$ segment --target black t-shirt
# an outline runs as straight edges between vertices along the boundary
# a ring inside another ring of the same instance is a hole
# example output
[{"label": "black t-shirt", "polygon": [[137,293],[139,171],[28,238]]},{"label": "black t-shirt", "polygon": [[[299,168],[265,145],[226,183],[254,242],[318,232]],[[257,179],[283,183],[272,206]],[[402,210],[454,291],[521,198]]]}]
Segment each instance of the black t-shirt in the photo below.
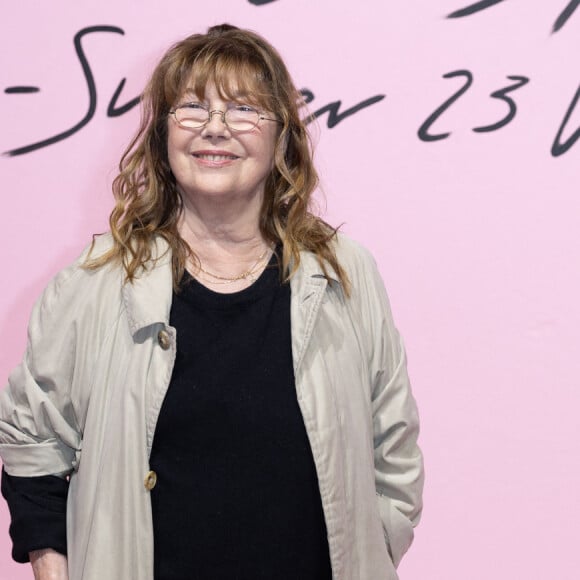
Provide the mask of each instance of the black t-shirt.
[{"label": "black t-shirt", "polygon": [[157,472],[157,483],[151,494],[154,527],[156,580],[254,580],[263,579],[322,580],[332,578],[324,518],[313,458],[296,396],[291,347],[290,314],[290,285],[281,283],[275,259],[251,287],[231,295],[211,291],[187,275],[180,292],[174,296],[170,319],[177,332],[177,355],[172,379],[158,419],[150,461],[151,468]]}]

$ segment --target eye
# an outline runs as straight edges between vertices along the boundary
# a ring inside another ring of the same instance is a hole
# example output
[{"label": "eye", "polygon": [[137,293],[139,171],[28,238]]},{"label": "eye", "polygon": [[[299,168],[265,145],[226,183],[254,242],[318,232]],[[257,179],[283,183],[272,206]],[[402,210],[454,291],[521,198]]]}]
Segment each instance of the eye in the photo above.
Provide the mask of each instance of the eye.
[{"label": "eye", "polygon": [[257,112],[257,109],[249,105],[245,104],[237,104],[232,107],[235,111],[242,113],[253,113]]},{"label": "eye", "polygon": [[207,110],[207,107],[206,107],[202,104],[198,102],[188,102],[190,103],[186,103],[179,105],[178,109],[179,108],[194,110]]}]

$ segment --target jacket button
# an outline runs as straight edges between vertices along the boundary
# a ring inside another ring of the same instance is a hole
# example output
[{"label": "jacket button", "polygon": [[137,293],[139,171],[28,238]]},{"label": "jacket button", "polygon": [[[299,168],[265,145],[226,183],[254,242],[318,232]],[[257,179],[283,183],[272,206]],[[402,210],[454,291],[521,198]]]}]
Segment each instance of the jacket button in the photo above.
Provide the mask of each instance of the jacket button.
[{"label": "jacket button", "polygon": [[144,486],[147,491],[151,491],[155,486],[157,482],[157,476],[156,472],[151,470],[147,474],[144,480]]},{"label": "jacket button", "polygon": [[157,337],[160,346],[163,350],[167,350],[170,348],[171,340],[170,342],[170,337],[167,331],[165,330],[160,330]]}]

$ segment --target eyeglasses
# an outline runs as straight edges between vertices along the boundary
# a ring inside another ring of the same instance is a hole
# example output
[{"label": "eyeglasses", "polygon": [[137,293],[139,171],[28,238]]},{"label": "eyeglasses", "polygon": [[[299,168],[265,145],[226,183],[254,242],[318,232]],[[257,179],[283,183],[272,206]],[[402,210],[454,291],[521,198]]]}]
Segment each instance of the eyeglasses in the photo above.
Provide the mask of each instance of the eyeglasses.
[{"label": "eyeglasses", "polygon": [[256,109],[251,106],[244,104],[233,104],[227,108],[225,112],[218,110],[212,110],[200,103],[192,102],[177,106],[174,110],[168,112],[174,116],[176,121],[181,127],[190,129],[203,127],[210,122],[214,114],[218,114],[222,117],[222,122],[232,131],[238,132],[249,131],[256,127],[260,120],[266,120],[281,123],[280,119],[269,118],[264,116]]}]

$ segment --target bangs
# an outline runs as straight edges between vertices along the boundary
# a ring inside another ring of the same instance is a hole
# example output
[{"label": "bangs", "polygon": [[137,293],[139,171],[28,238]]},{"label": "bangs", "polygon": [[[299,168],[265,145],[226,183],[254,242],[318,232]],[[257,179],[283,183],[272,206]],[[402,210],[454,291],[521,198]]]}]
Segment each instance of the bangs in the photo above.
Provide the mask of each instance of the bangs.
[{"label": "bangs", "polygon": [[181,98],[187,93],[193,93],[201,100],[205,100],[205,90],[208,84],[213,83],[216,88],[221,99],[228,101],[239,101],[272,111],[274,100],[271,84],[266,78],[270,75],[265,74],[265,67],[247,55],[237,53],[226,47],[217,47],[213,50],[205,50],[197,54],[187,73],[183,74],[176,97]]}]

